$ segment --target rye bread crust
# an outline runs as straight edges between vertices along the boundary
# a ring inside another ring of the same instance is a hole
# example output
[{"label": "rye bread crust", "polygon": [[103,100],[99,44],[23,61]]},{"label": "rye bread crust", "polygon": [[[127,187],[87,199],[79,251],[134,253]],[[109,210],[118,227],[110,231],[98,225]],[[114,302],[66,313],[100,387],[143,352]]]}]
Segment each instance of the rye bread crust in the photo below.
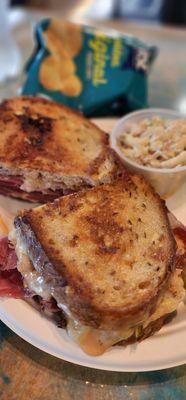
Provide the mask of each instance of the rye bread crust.
[{"label": "rye bread crust", "polygon": [[[86,325],[102,329],[117,329],[124,324],[129,325],[139,323],[153,313],[165,290],[174,267],[175,249],[175,242],[168,221],[165,208],[159,197],[142,178],[136,177],[133,182],[120,181],[112,185],[106,185],[71,195],[39,208],[21,213],[15,220],[15,227],[27,249],[28,255],[36,269],[43,275],[45,280],[51,287],[55,287],[59,302],[67,305],[73,316]],[[63,245],[69,247],[69,253],[80,248],[80,255],[89,245],[89,241],[82,237],[83,247],[79,238],[90,233],[90,240],[94,250],[92,259],[87,249],[87,256],[92,265],[88,271],[87,264],[83,267],[78,264],[78,258],[75,264],[68,262],[64,255]],[[141,262],[151,259],[154,260],[154,265],[143,267],[137,266],[136,270],[125,262],[122,258],[126,251],[123,246],[128,247],[129,251],[136,252],[137,247],[133,247],[135,243],[130,243],[134,234],[139,246],[143,245],[144,255],[140,252]],[[157,227],[160,232],[160,236],[164,237],[163,242],[155,245],[148,239],[150,227],[153,222],[148,223],[150,217],[157,218]],[[70,241],[66,238],[63,243],[63,225],[70,222],[75,217],[79,223],[79,232],[72,230],[74,234]],[[134,216],[134,211],[127,215],[127,222],[122,207],[126,207],[126,213],[129,213],[128,204],[133,199],[136,215],[134,233],[130,231],[131,221]],[[131,270],[131,280],[139,283],[133,289],[128,280],[126,287],[122,275],[126,270],[129,275]],[[80,211],[82,207],[95,199],[95,203],[92,212]],[[54,232],[56,225],[61,220],[59,228],[62,235],[59,243],[59,236]],[[147,238],[140,238],[146,224],[150,224],[147,233]],[[151,208],[145,218],[145,195],[148,199],[146,207]],[[50,237],[46,223],[55,224],[51,228],[52,236]],[[117,242],[106,246],[105,240],[113,239]],[[122,298],[128,289],[130,302]],[[123,239],[123,233],[127,230],[127,237]],[[138,278],[136,274],[142,273],[142,277]],[[83,215],[87,224],[83,225]],[[143,277],[151,277],[148,282]],[[113,274],[115,266],[118,271]],[[114,298],[109,295],[112,290]],[[142,204],[138,199],[140,194]],[[137,209],[141,206],[140,213]],[[79,212],[83,212],[80,218]],[[143,228],[139,228],[143,222]],[[152,244],[152,248],[148,244]]]},{"label": "rye bread crust", "polygon": [[45,99],[37,97],[25,96],[21,96],[3,101],[0,105],[0,169],[2,169],[2,174],[7,174],[23,176],[27,174],[35,179],[36,173],[41,174],[47,179],[55,175],[55,179],[61,179],[70,187],[76,184],[77,178],[77,186],[92,186],[107,182],[111,182],[119,175],[118,167],[120,163],[114,151],[109,148],[109,136],[81,114],[67,107]]}]

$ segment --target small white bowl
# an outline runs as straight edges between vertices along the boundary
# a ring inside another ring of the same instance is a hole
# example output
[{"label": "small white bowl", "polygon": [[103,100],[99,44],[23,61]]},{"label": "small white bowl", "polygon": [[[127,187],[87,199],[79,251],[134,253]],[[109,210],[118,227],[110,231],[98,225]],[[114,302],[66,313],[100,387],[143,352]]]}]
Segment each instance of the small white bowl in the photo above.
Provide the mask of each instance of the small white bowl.
[{"label": "small white bowl", "polygon": [[151,118],[154,116],[159,116],[164,119],[178,119],[183,117],[177,112],[170,110],[158,108],[150,108],[130,113],[119,120],[114,127],[111,134],[110,138],[110,142],[111,146],[118,154],[122,160],[127,169],[132,173],[142,174],[152,185],[161,197],[165,198],[169,197],[179,189],[184,182],[186,182],[186,166],[177,167],[173,168],[156,168],[144,166],[133,161],[126,157],[123,152],[120,148],[118,144],[118,140],[120,136],[124,131],[127,124],[132,122],[136,123],[146,118]]}]

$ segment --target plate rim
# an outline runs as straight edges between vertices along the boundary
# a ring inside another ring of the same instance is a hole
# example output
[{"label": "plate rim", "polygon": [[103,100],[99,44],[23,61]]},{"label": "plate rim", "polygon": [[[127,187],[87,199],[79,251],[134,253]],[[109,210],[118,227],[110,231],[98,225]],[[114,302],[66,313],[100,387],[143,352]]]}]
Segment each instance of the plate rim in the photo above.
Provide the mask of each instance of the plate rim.
[{"label": "plate rim", "polygon": [[[125,367],[127,366],[122,367],[116,366],[112,367],[109,363],[107,367],[99,365],[99,361],[94,366],[91,362],[79,360],[77,356],[72,355],[71,357],[65,355],[63,356],[60,355],[55,351],[49,347],[43,342],[37,341],[37,337],[32,338],[26,330],[22,330],[20,325],[15,325],[15,322],[6,316],[6,312],[2,310],[1,301],[0,303],[0,320],[9,328],[20,337],[27,342],[42,351],[57,358],[73,364],[79,366],[95,369],[114,372],[149,372],[167,369],[177,367],[186,364],[186,355],[183,355],[183,359],[178,361],[167,361],[162,365],[158,364],[153,367],[149,366],[131,367]],[[95,362],[100,359],[95,356]],[[15,299],[16,301],[20,301],[19,299]],[[28,303],[27,306],[31,307]]]}]

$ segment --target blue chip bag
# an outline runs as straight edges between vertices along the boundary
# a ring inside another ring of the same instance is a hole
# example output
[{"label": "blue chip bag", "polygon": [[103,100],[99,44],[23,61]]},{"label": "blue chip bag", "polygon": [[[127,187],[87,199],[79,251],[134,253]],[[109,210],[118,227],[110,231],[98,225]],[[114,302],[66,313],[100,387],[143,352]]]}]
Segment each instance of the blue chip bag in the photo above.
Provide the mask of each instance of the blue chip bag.
[{"label": "blue chip bag", "polygon": [[41,95],[67,105],[75,109],[83,112],[86,116],[120,115],[128,111],[147,107],[147,77],[149,69],[157,53],[157,48],[153,46],[148,46],[139,40],[131,36],[125,35],[115,31],[109,31],[68,22],[64,22],[54,19],[48,19],[40,22],[36,28],[36,48],[27,65],[26,70],[26,80],[22,89],[22,94],[29,95]]}]

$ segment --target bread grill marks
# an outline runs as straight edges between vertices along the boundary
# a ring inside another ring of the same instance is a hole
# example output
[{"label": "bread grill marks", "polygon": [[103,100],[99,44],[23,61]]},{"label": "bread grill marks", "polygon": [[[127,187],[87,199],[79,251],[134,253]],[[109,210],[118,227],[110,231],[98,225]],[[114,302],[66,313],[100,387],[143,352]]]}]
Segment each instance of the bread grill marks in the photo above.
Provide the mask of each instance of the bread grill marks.
[{"label": "bread grill marks", "polygon": [[121,162],[115,153],[109,146],[109,136],[79,113],[57,103],[40,98],[22,96],[6,100],[0,104],[0,170],[1,176],[20,177],[22,184],[14,187],[9,183],[0,182],[0,192],[5,195],[33,201],[45,202],[76,191],[115,181],[115,179],[122,176],[126,178],[127,174]]},{"label": "bread grill marks", "polygon": [[[106,185],[77,193],[31,211],[23,213],[15,219],[15,226],[20,232],[22,240],[26,243],[28,254],[35,268],[43,274],[45,281],[56,288],[61,303],[67,304],[72,314],[83,323],[100,329],[116,329],[124,323],[134,324],[138,323],[154,311],[167,286],[171,272],[174,267],[175,243],[167,218],[164,207],[159,198],[148,185],[141,178],[134,178],[134,182],[122,181],[112,185]],[[142,268],[144,279],[140,278],[140,265],[135,266],[135,262],[127,263],[125,256],[127,250],[134,258],[138,248],[140,252],[139,256],[143,266]],[[160,240],[154,241],[154,246],[149,235],[154,234],[156,227],[165,237]],[[126,284],[124,280],[125,269],[131,278]],[[158,251],[163,245],[164,251],[159,258]],[[65,254],[65,249],[72,258],[70,260]],[[129,291],[129,299],[125,298],[125,293]],[[143,238],[144,229],[146,229],[147,237]],[[157,226],[152,225],[157,219]],[[133,289],[133,281],[137,285]],[[152,264],[148,263],[151,259]],[[142,207],[144,203],[146,207]]]},{"label": "bread grill marks", "polygon": [[113,151],[109,147],[109,142],[108,135],[77,112],[51,101],[41,98],[21,96],[12,99],[6,100],[0,104],[0,111],[1,115],[0,122],[1,139],[0,150],[0,166],[20,169],[20,173],[24,173],[30,169],[58,175],[59,177],[68,176],[76,176],[89,181],[92,187],[96,183],[102,183],[112,181],[118,174],[117,168],[119,161],[117,161]]},{"label": "bread grill marks", "polygon": [[19,115],[16,115],[16,117],[20,122],[22,131],[27,134],[27,139],[28,143],[32,145],[34,147],[42,146],[44,142],[45,138],[45,136],[51,133],[52,129],[52,125],[53,119],[48,117],[43,117],[43,116],[39,114],[34,118],[31,116],[29,116],[29,108],[27,111],[27,115],[23,114]]}]

